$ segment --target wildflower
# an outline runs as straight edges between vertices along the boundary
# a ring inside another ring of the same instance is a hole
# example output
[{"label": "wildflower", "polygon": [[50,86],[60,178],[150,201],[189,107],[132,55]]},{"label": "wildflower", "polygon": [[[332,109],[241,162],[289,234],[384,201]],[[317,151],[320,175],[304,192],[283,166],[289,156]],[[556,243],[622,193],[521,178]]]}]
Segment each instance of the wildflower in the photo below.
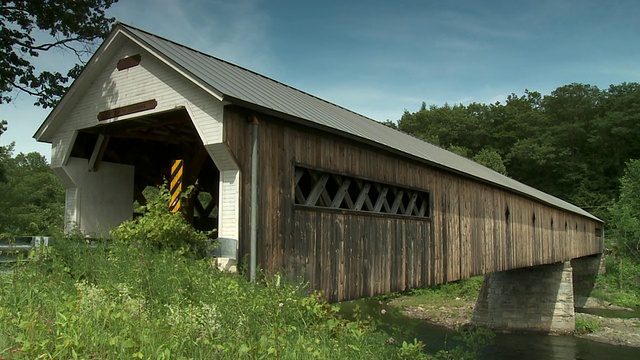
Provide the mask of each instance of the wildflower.
[{"label": "wildflower", "polygon": [[281,309],[284,305],[284,303],[282,302],[281,303],[280,301],[279,306]]},{"label": "wildflower", "polygon": [[381,312],[382,315],[385,315],[386,314],[386,310],[384,309],[382,309]]},{"label": "wildflower", "polygon": [[389,337],[389,340],[388,338],[387,343],[392,344],[396,341],[395,340],[393,337]]}]

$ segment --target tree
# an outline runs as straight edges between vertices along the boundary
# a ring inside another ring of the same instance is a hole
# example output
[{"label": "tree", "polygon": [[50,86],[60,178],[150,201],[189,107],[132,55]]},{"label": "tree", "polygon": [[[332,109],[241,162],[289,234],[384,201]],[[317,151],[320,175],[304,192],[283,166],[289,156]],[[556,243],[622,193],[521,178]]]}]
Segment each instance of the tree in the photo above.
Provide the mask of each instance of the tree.
[{"label": "tree", "polygon": [[395,129],[397,129],[397,127],[396,123],[388,119],[386,121],[382,121],[381,123],[386,126]]},{"label": "tree", "polygon": [[19,90],[37,97],[36,105],[46,108],[54,106],[67,89],[68,83],[80,73],[82,66],[76,63],[64,76],[61,72],[37,71],[31,60],[52,49],[63,49],[73,52],[81,63],[90,52],[95,40],[104,37],[109,31],[114,20],[105,16],[105,12],[116,0],[1,0],[0,5],[0,104],[12,101],[12,91]]},{"label": "tree", "polygon": [[0,214],[0,234],[23,235],[50,235],[54,230],[62,230],[64,209],[64,190],[43,156],[36,152],[25,154],[21,153],[13,157],[13,145],[0,147],[0,165],[6,170],[6,181],[0,184],[0,191],[2,195],[0,199],[0,208],[4,209]]},{"label": "tree", "polygon": [[507,171],[502,158],[498,152],[494,149],[488,148],[483,148],[474,156],[472,160],[493,170],[503,175],[507,175]]},{"label": "tree", "polygon": [[615,243],[613,244],[615,248],[620,255],[632,256],[636,259],[640,259],[640,159],[628,161],[623,177],[620,180],[620,194],[619,199],[610,209]]},{"label": "tree", "polygon": [[447,149],[453,146],[461,146],[473,151],[479,151],[481,148],[480,144],[483,138],[481,127],[481,119],[486,106],[481,104],[472,104],[467,107],[461,104],[450,106],[448,103],[441,107],[432,104],[428,109],[424,101],[420,109],[414,113],[405,111],[398,123],[398,129],[433,144]]},{"label": "tree", "polygon": [[587,84],[575,83],[559,87],[550,94],[543,96],[538,92],[525,90],[524,95],[511,94],[502,102],[486,105],[482,104],[429,106],[424,103],[416,113],[405,112],[398,124],[399,129],[480,163],[517,180],[585,208],[596,216],[608,222],[610,214],[607,210],[617,196],[619,190],[617,181],[623,176],[624,166],[627,161],[640,158],[640,83],[623,83],[619,85],[611,85],[606,91]]},{"label": "tree", "polygon": [[601,156],[596,159],[605,178],[609,180],[606,184],[602,184],[600,188],[606,186],[607,190],[616,189],[618,184],[615,182],[621,177],[625,167],[625,162],[631,159],[640,158],[640,83],[623,83],[619,85],[612,85],[605,92],[601,104],[602,112],[594,121],[594,130],[590,136],[589,141]]}]

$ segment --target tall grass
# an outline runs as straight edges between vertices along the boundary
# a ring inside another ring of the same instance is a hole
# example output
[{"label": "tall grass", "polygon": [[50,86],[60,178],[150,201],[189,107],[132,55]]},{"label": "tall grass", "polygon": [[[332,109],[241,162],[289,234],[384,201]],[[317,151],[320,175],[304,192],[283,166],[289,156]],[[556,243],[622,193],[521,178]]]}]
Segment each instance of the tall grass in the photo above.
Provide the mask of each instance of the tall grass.
[{"label": "tall grass", "polygon": [[377,331],[372,324],[361,321],[347,321],[336,316],[337,309],[308,291],[303,284],[292,284],[282,281],[279,276],[265,276],[259,284],[249,283],[244,276],[219,272],[202,254],[208,234],[195,231],[185,223],[181,215],[167,213],[167,192],[160,191],[159,196],[142,209],[144,216],[125,223],[113,231],[114,241],[95,241],[86,239],[80,235],[57,236],[50,247],[30,254],[31,261],[18,264],[11,272],[0,272],[0,359],[210,359],[263,359],[321,359],[424,358],[421,343],[400,346],[388,342],[389,336]]},{"label": "tall grass", "polygon": [[221,273],[212,267],[209,260],[190,259],[175,251],[159,251],[152,248],[126,246],[122,244],[89,244],[78,238],[58,239],[48,254],[36,254],[31,261],[2,276],[0,291],[0,358],[59,359],[83,358],[88,359],[153,358],[157,359],[184,358],[274,358],[278,359],[329,358],[363,359],[378,358],[400,358],[399,346],[387,343],[388,336],[360,322],[348,322],[335,316],[333,308],[307,292],[303,285],[293,285],[280,281],[278,277],[267,278],[259,285],[251,284],[242,276]]},{"label": "tall grass", "polygon": [[470,278],[464,279],[454,282],[443,284],[430,286],[425,288],[408,290],[405,294],[409,296],[403,298],[404,305],[418,305],[426,303],[434,305],[456,304],[457,303],[462,304],[470,300],[476,300],[482,287],[484,276],[478,276]]}]

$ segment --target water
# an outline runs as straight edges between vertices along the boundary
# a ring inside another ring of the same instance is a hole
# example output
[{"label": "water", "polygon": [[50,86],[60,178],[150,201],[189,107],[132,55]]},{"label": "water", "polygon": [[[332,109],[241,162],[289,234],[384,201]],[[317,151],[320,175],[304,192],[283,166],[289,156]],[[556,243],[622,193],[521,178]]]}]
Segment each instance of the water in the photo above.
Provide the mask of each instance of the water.
[{"label": "water", "polygon": [[[640,359],[640,348],[607,345],[570,336],[555,336],[532,334],[496,334],[494,345],[487,348],[481,353],[480,359],[515,359],[519,360],[538,359],[560,359],[564,360],[581,359],[598,359],[635,360]],[[452,348],[460,344],[455,338],[456,332],[441,326],[431,324],[425,321],[408,318],[393,308],[371,298],[341,303],[341,314],[349,319],[361,315],[370,316],[382,330],[388,332],[397,342],[410,341],[416,338],[425,344],[425,351],[429,353],[436,353],[439,349]]]},{"label": "water", "polygon": [[522,334],[497,334],[494,345],[486,350],[482,353],[482,359],[516,359],[520,360],[535,359],[614,359],[624,360],[640,358],[640,349],[636,348],[620,346],[616,346],[594,342],[570,336],[557,336]]},{"label": "water", "polygon": [[640,318],[640,307],[636,307],[631,309],[634,311],[624,310],[603,309],[581,308],[576,309],[576,313],[577,312],[595,315],[603,317],[628,319],[633,318]]}]

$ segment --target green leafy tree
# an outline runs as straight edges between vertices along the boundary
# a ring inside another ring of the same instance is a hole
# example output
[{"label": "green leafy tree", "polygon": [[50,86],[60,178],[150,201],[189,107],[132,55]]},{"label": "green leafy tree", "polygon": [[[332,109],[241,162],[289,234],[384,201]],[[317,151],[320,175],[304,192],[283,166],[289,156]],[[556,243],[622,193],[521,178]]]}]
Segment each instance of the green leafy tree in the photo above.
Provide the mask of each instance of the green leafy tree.
[{"label": "green leafy tree", "polygon": [[603,199],[595,199],[597,203],[593,204],[586,202],[588,198],[584,192],[598,191],[598,187],[594,185],[594,180],[601,177],[598,161],[594,161],[600,150],[599,146],[588,141],[594,134],[594,121],[603,113],[600,105],[603,98],[603,92],[596,87],[586,84],[570,84],[558,88],[549,95],[543,98],[543,107],[548,120],[542,135],[549,139],[551,146],[556,149],[555,157],[550,161],[548,174],[554,179],[552,193],[583,206],[594,206]]},{"label": "green leafy tree", "polygon": [[610,207],[612,229],[614,234],[614,246],[618,254],[630,256],[640,260],[640,159],[628,161],[624,174],[620,180],[620,194],[619,199],[614,205]]},{"label": "green leafy tree", "polygon": [[592,167],[598,170],[592,178],[597,181],[593,187],[609,195],[618,191],[618,180],[623,174],[626,162],[631,159],[640,158],[640,83],[624,83],[619,85],[611,85],[604,93],[599,105],[601,109],[597,118],[593,119],[593,130],[589,135],[589,145],[593,150],[590,155]]},{"label": "green leafy tree", "polygon": [[0,208],[6,209],[0,213],[0,233],[14,235],[50,235],[62,229],[64,212],[64,191],[59,181],[53,173],[46,160],[42,155],[36,152],[25,154],[21,153],[13,157],[13,145],[0,147],[0,165],[6,170],[6,181],[0,184],[0,191],[3,195],[0,199]]},{"label": "green leafy tree", "polygon": [[451,106],[448,104],[441,106],[431,105],[428,109],[425,103],[422,103],[421,108],[414,113],[406,111],[398,122],[398,129],[438,146],[449,149],[453,146],[464,147],[474,152],[480,150],[484,137],[482,122],[483,116],[486,110],[486,106],[481,104],[472,104],[467,107],[461,104]]},{"label": "green leafy tree", "polygon": [[503,160],[499,153],[496,150],[488,148],[484,148],[473,157],[474,161],[491,169],[503,175],[507,175],[507,171]]},{"label": "green leafy tree", "polygon": [[406,111],[398,123],[398,129],[469,158],[517,180],[580,206],[609,223],[610,212],[606,210],[619,193],[618,179],[622,177],[625,163],[631,159],[640,158],[640,83],[625,83],[610,86],[606,91],[587,84],[574,83],[559,87],[545,97],[536,91],[525,90],[523,95],[511,94],[502,102],[487,105],[474,103],[468,105],[442,106],[422,104],[419,110],[413,113]]},{"label": "green leafy tree", "polygon": [[467,148],[463,146],[456,145],[452,145],[448,147],[447,150],[463,157],[469,158],[470,156],[470,150]]},{"label": "green leafy tree", "polygon": [[54,106],[60,97],[66,90],[68,83],[78,75],[82,65],[75,65],[65,74],[54,71],[37,71],[32,62],[33,58],[53,49],[61,49],[73,52],[81,62],[90,52],[95,40],[104,37],[110,29],[113,19],[105,16],[105,10],[118,0],[15,0],[9,1],[3,0],[0,4],[0,103],[11,101],[13,90],[19,90],[37,97],[36,104],[45,108]]},{"label": "green leafy tree", "polygon": [[397,129],[397,124],[393,121],[387,119],[386,121],[382,121],[381,123],[386,126],[395,129]]}]

